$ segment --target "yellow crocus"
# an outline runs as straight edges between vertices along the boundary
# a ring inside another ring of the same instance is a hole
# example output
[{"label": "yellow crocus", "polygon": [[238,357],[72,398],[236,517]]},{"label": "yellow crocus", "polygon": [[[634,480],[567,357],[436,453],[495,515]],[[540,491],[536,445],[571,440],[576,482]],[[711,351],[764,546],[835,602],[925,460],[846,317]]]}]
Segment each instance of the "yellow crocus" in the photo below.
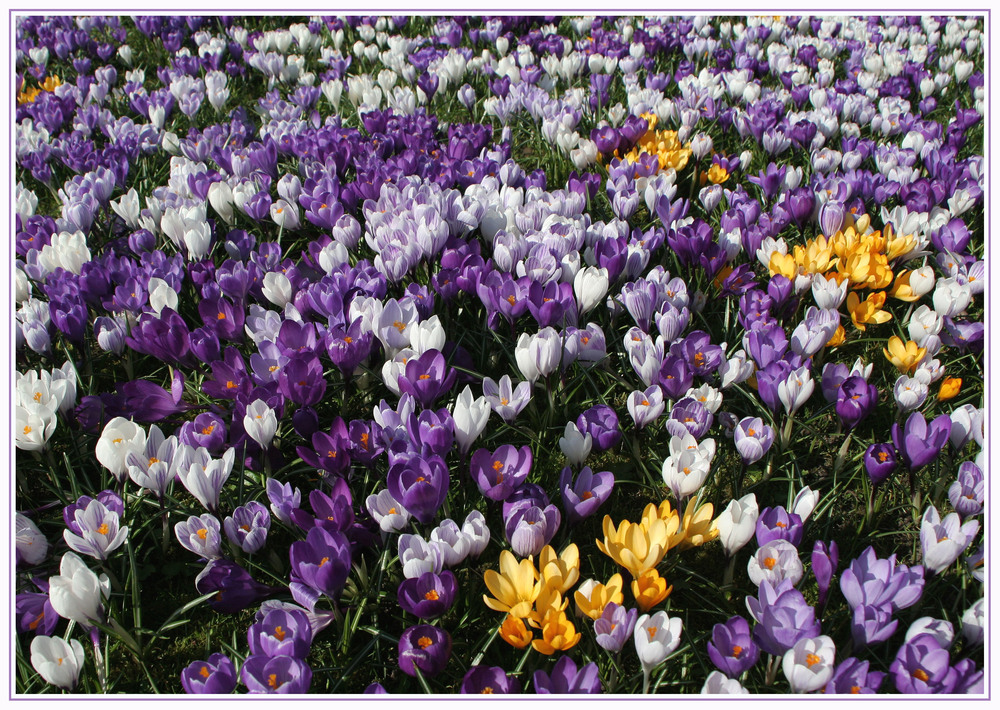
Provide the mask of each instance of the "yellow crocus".
[{"label": "yellow crocus", "polygon": [[867,325],[885,323],[892,319],[892,315],[882,309],[886,299],[886,293],[881,291],[869,295],[864,301],[860,300],[856,293],[852,292],[848,294],[846,304],[853,323],[858,330],[865,331]]},{"label": "yellow crocus", "polygon": [[564,598],[555,588],[543,587],[535,603],[535,608],[527,618],[528,622],[532,627],[539,628],[546,614],[551,610],[563,611],[568,607],[569,600]]},{"label": "yellow crocus", "polygon": [[837,328],[833,335],[825,345],[825,347],[836,347],[842,344],[845,339],[846,332],[842,324],[837,326]]},{"label": "yellow crocus", "polygon": [[606,515],[603,522],[604,541],[597,540],[598,548],[618,564],[626,568],[635,578],[660,563],[668,548],[666,524],[658,518],[650,523],[648,527],[625,520],[616,529],[610,517]]},{"label": "yellow crocus", "polygon": [[[906,302],[914,302],[927,293],[933,288],[934,281],[933,277],[929,278],[923,273],[917,273],[923,270],[918,269],[917,272],[910,270],[902,270],[897,276],[889,295],[899,300]],[[911,281],[916,272],[916,277],[913,284]]]},{"label": "yellow crocus", "polygon": [[621,573],[615,573],[605,585],[590,580],[582,585],[574,594],[574,598],[578,612],[595,620],[600,618],[606,605],[611,602],[618,604],[623,603],[623,579]]},{"label": "yellow crocus", "polygon": [[851,253],[838,262],[838,269],[847,276],[855,288],[883,289],[887,287],[892,283],[893,273],[889,268],[885,255],[875,251],[863,251],[859,250]]},{"label": "yellow crocus", "polygon": [[674,547],[683,539],[684,535],[680,530],[681,524],[681,517],[679,511],[671,509],[670,500],[663,500],[659,506],[648,504],[644,511],[640,523],[647,526],[651,524],[653,520],[659,519],[665,524],[667,537],[667,549]]},{"label": "yellow crocus", "polygon": [[730,175],[727,170],[720,165],[713,163],[706,172],[707,180],[714,184],[720,184],[724,183],[729,179]]},{"label": "yellow crocus", "polygon": [[885,253],[888,260],[891,261],[895,259],[908,254],[913,251],[916,246],[916,241],[915,237],[911,235],[899,236],[894,234],[891,225],[886,225],[884,230],[885,240]]},{"label": "yellow crocus", "polygon": [[555,589],[559,592],[564,594],[579,580],[580,557],[577,545],[573,542],[563,550],[561,554],[557,556],[552,546],[546,545],[541,551],[538,565],[540,577],[543,587]]},{"label": "yellow crocus", "polygon": [[56,75],[49,75],[40,86],[42,90],[49,92],[53,92],[56,88],[62,84],[61,79]]},{"label": "yellow crocus", "polygon": [[558,651],[567,651],[578,643],[582,635],[575,627],[563,611],[558,611],[553,609],[546,614],[541,623],[542,638],[532,640],[532,647],[537,651],[545,655],[550,655]]},{"label": "yellow crocus", "polygon": [[633,581],[631,587],[638,606],[641,612],[645,613],[668,597],[672,589],[672,585],[668,586],[666,580],[660,576],[656,569],[651,569]]},{"label": "yellow crocus", "polygon": [[799,267],[793,254],[783,254],[778,251],[774,251],[771,256],[768,266],[771,276],[780,275],[784,276],[790,280],[794,280],[799,272]]},{"label": "yellow crocus", "polygon": [[805,273],[820,274],[827,272],[837,263],[838,259],[833,255],[833,251],[827,239],[823,235],[807,242],[804,247],[797,245],[793,248],[794,258],[800,270]]},{"label": "yellow crocus", "polygon": [[945,377],[942,381],[937,398],[940,401],[950,400],[959,394],[962,384],[962,379],[958,377]]},{"label": "yellow crocus", "polygon": [[714,540],[719,537],[719,531],[713,525],[714,506],[710,503],[699,504],[701,498],[693,498],[688,502],[681,520],[681,530],[685,535],[679,546],[680,550],[698,546]]},{"label": "yellow crocus", "polygon": [[507,615],[499,630],[499,634],[503,640],[512,646],[519,649],[524,648],[531,643],[534,637],[532,633],[525,625],[522,619],[509,615]]},{"label": "yellow crocus", "polygon": [[915,341],[909,340],[905,344],[899,336],[893,336],[888,339],[887,348],[883,349],[885,357],[903,374],[907,374],[913,371],[926,354],[926,348],[919,347]]},{"label": "yellow crocus", "polygon": [[500,574],[493,570],[486,570],[484,577],[487,587],[494,597],[483,596],[486,605],[496,611],[506,612],[518,618],[525,618],[530,614],[532,605],[540,593],[541,585],[538,581],[539,575],[531,559],[525,559],[518,562],[510,551],[505,550],[500,553]]}]

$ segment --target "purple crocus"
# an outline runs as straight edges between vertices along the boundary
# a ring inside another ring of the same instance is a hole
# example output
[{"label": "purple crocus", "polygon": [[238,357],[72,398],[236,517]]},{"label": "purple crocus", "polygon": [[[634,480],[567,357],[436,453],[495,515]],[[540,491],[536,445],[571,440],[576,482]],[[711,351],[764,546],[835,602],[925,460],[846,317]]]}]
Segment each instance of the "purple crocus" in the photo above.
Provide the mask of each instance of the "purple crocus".
[{"label": "purple crocus", "polygon": [[209,513],[198,516],[191,516],[185,521],[177,523],[174,528],[175,534],[181,546],[207,560],[222,558],[221,545],[220,525],[217,519]]},{"label": "purple crocus", "polygon": [[130,529],[126,526],[120,526],[120,514],[115,510],[109,509],[101,500],[89,500],[83,508],[79,507],[82,498],[77,503],[73,515],[73,526],[63,531],[63,537],[69,547],[77,553],[88,555],[102,561],[107,560],[109,554],[124,544]]},{"label": "purple crocus", "polygon": [[928,424],[922,413],[913,411],[902,427],[897,423],[892,424],[892,439],[902,461],[911,471],[915,471],[933,460],[949,440],[951,421],[947,414],[942,414]]},{"label": "purple crocus", "polygon": [[338,531],[330,531],[318,526],[309,530],[305,541],[296,541],[291,544],[289,554],[291,565],[291,581],[289,588],[295,601],[312,611],[320,595],[323,594],[336,601],[350,571],[351,561],[350,545],[345,535]]},{"label": "purple crocus", "polygon": [[280,369],[278,377],[278,388],[282,396],[298,404],[308,407],[321,401],[325,393],[327,384],[324,376],[323,367],[318,357],[308,352],[296,352],[289,357],[287,363]]},{"label": "purple crocus", "polygon": [[830,585],[838,564],[838,547],[835,541],[831,541],[829,545],[817,539],[811,554],[811,562],[813,573],[817,581],[819,593],[817,607],[821,610],[825,605]]},{"label": "purple crocus", "polygon": [[419,457],[411,456],[392,465],[387,475],[387,487],[393,497],[420,522],[425,524],[431,522],[447,496],[450,479],[448,466],[440,456]]},{"label": "purple crocus", "polygon": [[561,517],[558,509],[554,504],[522,506],[514,508],[510,514],[505,517],[505,533],[514,553],[520,557],[526,557],[539,554],[544,546],[550,543],[559,527]]},{"label": "purple crocus", "polygon": [[802,594],[794,588],[791,579],[785,579],[774,585],[765,580],[760,583],[757,598],[748,597],[746,603],[750,613],[757,623],[753,631],[753,637],[762,650],[773,655],[780,656],[793,647],[800,639],[818,637],[821,631],[819,622],[815,617],[815,610],[807,604]]},{"label": "purple crocus", "polygon": [[400,637],[398,644],[398,664],[403,672],[415,678],[417,669],[425,676],[435,676],[443,670],[451,656],[452,640],[448,632],[440,628],[427,625],[418,625],[406,629]]},{"label": "purple crocus", "polygon": [[804,530],[804,526],[799,515],[788,513],[783,506],[763,508],[757,520],[755,534],[758,545],[762,546],[774,540],[781,539],[786,540],[796,547],[801,543]]},{"label": "purple crocus", "polygon": [[673,406],[669,418],[665,420],[664,425],[668,433],[672,436],[683,437],[689,434],[698,440],[706,435],[714,421],[714,416],[706,406],[692,397],[684,397]]},{"label": "purple crocus", "polygon": [[984,488],[985,484],[982,471],[974,462],[966,461],[960,465],[956,481],[952,483],[948,490],[949,500],[957,513],[962,517],[977,515],[983,511],[984,501]]},{"label": "purple crocus", "polygon": [[270,525],[270,515],[267,509],[257,501],[252,501],[243,506],[237,507],[234,511],[232,516],[228,516],[222,524],[227,537],[231,543],[238,546],[247,554],[251,554],[260,550],[265,544]]},{"label": "purple crocus", "polygon": [[734,444],[745,465],[750,465],[760,460],[769,450],[774,440],[774,433],[772,428],[764,423],[760,417],[746,417],[740,421],[733,431]]},{"label": "purple crocus", "polygon": [[440,351],[432,349],[426,351],[417,357],[413,357],[406,363],[404,371],[398,378],[400,392],[412,395],[424,409],[432,406],[435,400],[450,390],[457,377],[457,371],[447,366],[444,356]]},{"label": "purple crocus", "polygon": [[609,471],[594,473],[589,466],[584,466],[574,480],[571,467],[567,466],[561,472],[559,484],[564,509],[568,523],[573,524],[593,514],[609,497],[614,487],[614,475]]},{"label": "purple crocus", "polygon": [[613,448],[623,439],[619,424],[618,416],[612,408],[606,405],[601,404],[592,407],[580,414],[576,422],[578,429],[585,435],[589,433],[592,437],[592,451],[599,452]]},{"label": "purple crocus", "polygon": [[251,694],[302,694],[307,692],[311,683],[312,673],[311,668],[300,659],[285,655],[270,657],[262,655],[251,655],[245,661],[241,669],[241,678]]},{"label": "purple crocus", "polygon": [[600,617],[595,620],[594,627],[597,643],[606,650],[612,653],[619,653],[626,643],[632,639],[635,625],[638,615],[638,609],[628,609],[614,602],[609,602],[605,607]]},{"label": "purple crocus", "polygon": [[484,448],[478,449],[471,457],[470,468],[473,479],[484,496],[495,501],[503,501],[525,480],[530,472],[533,458],[530,446],[516,447],[505,444],[492,452]]},{"label": "purple crocus", "polygon": [[869,662],[850,657],[841,662],[836,668],[832,677],[823,690],[823,694],[875,694],[881,686],[886,674],[878,671],[869,671]]},{"label": "purple crocus", "polygon": [[303,659],[308,655],[313,637],[313,632],[306,612],[295,609],[272,609],[265,614],[263,619],[251,625],[247,633],[249,649],[252,654],[270,657],[287,656]]},{"label": "purple crocus", "polygon": [[888,668],[897,690],[904,694],[947,694],[953,692],[958,679],[958,673],[950,665],[950,657],[947,649],[943,648],[937,638],[930,634],[918,634],[900,647],[893,662]]},{"label": "purple crocus", "polygon": [[47,636],[52,635],[61,618],[52,607],[47,593],[29,593],[18,593],[15,598],[15,617],[18,632],[24,633],[31,632],[36,635]]},{"label": "purple crocus", "polygon": [[221,653],[214,653],[205,661],[196,661],[187,666],[181,673],[181,683],[186,693],[191,694],[231,694],[237,685],[236,669],[232,661],[225,655]]},{"label": "purple crocus", "polygon": [[415,578],[404,579],[397,591],[398,602],[403,610],[422,619],[428,620],[440,616],[450,609],[455,599],[457,584],[455,576],[451,571],[446,570],[438,574],[431,572],[426,572]]},{"label": "purple crocus", "polygon": [[210,560],[195,580],[195,588],[200,594],[217,593],[208,603],[213,610],[226,613],[235,613],[255,604],[276,592],[277,588],[257,583],[246,570],[237,564],[224,559]]},{"label": "purple crocus", "polygon": [[842,424],[848,429],[853,429],[874,410],[878,398],[878,391],[876,387],[868,383],[863,377],[853,376],[845,379],[839,388],[835,411]]},{"label": "purple crocus", "polygon": [[520,681],[506,674],[503,668],[478,665],[470,668],[464,676],[460,689],[460,694],[515,694],[520,693],[521,687]]},{"label": "purple crocus", "polygon": [[860,648],[880,643],[889,639],[895,631],[898,625],[898,620],[892,618],[892,612],[890,606],[862,605],[853,608],[851,624],[852,637],[856,646]]},{"label": "purple crocus", "polygon": [[873,486],[883,483],[895,470],[897,466],[897,459],[895,449],[891,443],[876,443],[869,446],[866,450],[863,458],[866,471]]},{"label": "purple crocus", "polygon": [[601,694],[601,685],[597,664],[593,662],[589,663],[578,669],[574,661],[567,655],[563,655],[555,662],[550,675],[541,670],[535,671],[532,680],[536,694]]},{"label": "purple crocus", "polygon": [[736,678],[758,662],[761,650],[753,640],[748,622],[742,616],[733,616],[724,623],[715,624],[712,631],[712,636],[707,646],[709,657],[717,668],[731,678]]}]

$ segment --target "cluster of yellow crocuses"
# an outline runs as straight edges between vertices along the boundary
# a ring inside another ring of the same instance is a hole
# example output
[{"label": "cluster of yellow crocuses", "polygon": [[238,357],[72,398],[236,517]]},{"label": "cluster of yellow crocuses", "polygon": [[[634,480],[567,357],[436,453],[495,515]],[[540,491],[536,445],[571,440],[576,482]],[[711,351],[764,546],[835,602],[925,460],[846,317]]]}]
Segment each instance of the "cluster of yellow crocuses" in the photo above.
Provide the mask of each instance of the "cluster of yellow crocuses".
[{"label": "cluster of yellow crocuses", "polygon": [[33,103],[36,98],[40,95],[42,91],[53,92],[62,83],[59,77],[55,75],[49,75],[42,83],[39,88],[31,87],[26,87],[26,81],[22,81],[21,89],[16,98],[18,106],[25,103]]},{"label": "cluster of yellow crocuses", "polygon": [[[579,579],[580,558],[577,544],[571,543],[558,556],[551,546],[545,546],[540,553],[537,568],[532,557],[518,561],[510,551],[501,552],[499,563],[500,571],[487,570],[484,575],[486,585],[493,598],[484,594],[484,601],[489,608],[508,614],[499,629],[500,636],[515,648],[524,648],[530,643],[535,650],[547,655],[572,648],[582,637],[566,613],[570,599],[565,596]],[[700,504],[699,499],[692,499],[681,515],[666,499],[658,506],[651,503],[645,509],[639,522],[622,521],[616,528],[610,516],[605,516],[603,523],[604,541],[597,540],[598,549],[627,570],[633,579],[631,589],[637,606],[644,613],[667,598],[672,590],[656,569],[670,548],[684,549],[701,545],[717,538],[719,534],[713,523],[714,510],[711,503]],[[592,579],[586,581],[574,592],[577,613],[595,620],[599,618],[608,602],[620,604],[624,601],[622,574],[616,573],[604,585]],[[532,629],[540,630],[542,638],[536,638]]]},{"label": "cluster of yellow crocuses", "polygon": [[634,163],[638,161],[643,152],[657,157],[660,171],[671,169],[679,171],[685,167],[692,153],[689,144],[682,144],[678,139],[676,131],[656,130],[658,118],[654,113],[644,113],[640,116],[647,121],[648,127],[645,133],[637,142],[635,146],[621,157],[628,162]]}]

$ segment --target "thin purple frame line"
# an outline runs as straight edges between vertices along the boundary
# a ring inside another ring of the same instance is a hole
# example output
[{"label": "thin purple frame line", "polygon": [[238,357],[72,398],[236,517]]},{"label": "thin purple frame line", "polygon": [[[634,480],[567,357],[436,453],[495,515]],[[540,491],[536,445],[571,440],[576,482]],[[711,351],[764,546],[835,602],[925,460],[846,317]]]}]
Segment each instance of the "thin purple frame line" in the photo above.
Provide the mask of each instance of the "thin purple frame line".
[{"label": "thin purple frame line", "polygon": [[[956,13],[967,12],[974,13],[982,13],[987,24],[990,29],[988,36],[992,36],[992,16],[990,7],[978,8],[974,10],[962,10],[964,9],[950,10],[949,13]],[[854,12],[865,12],[870,13],[872,9],[868,8],[864,10],[854,10],[839,8],[835,10],[817,10],[812,11],[814,15],[829,11],[830,12],[837,12],[840,14]],[[16,8],[10,8],[8,20],[12,20],[11,16],[22,14],[22,12],[29,14],[36,14],[26,10],[22,11]],[[991,145],[991,126],[987,122],[987,135],[986,144],[984,147],[984,153],[989,153],[985,149]],[[67,10],[51,9],[47,8],[42,12],[63,12],[70,13],[74,12],[79,13],[81,9]],[[988,42],[984,44],[986,66],[989,66],[989,60],[990,50]],[[713,14],[717,15],[725,12],[736,11],[723,8],[713,8]],[[171,11],[162,11],[163,15],[179,14],[177,10],[183,10],[187,8],[175,8]],[[8,566],[8,578],[9,588],[13,590],[12,581],[12,574]],[[992,186],[987,178],[987,195],[989,198],[992,194]],[[378,8],[378,14],[394,11],[392,8]],[[255,15],[262,16],[269,16],[269,13],[243,13],[249,17]],[[12,97],[8,96],[9,111],[13,117]],[[992,351],[991,345],[992,345],[991,339],[987,336],[987,353]],[[630,14],[630,10],[626,9],[615,13],[617,15],[621,15]],[[14,488],[13,479],[10,485],[11,500],[14,501],[13,494]],[[987,642],[988,650],[992,651],[992,639],[988,637]],[[459,698],[448,696],[442,696],[438,699],[458,700]],[[212,10],[202,11],[211,13],[214,12],[224,13],[228,11],[223,9],[221,10]],[[987,391],[986,397],[988,404],[992,402],[991,394]],[[11,168],[11,176],[13,176],[16,172],[14,163],[12,161]],[[932,11],[924,11],[916,14],[922,15],[927,14],[936,14]],[[14,27],[11,22],[10,27],[11,36],[13,40]],[[10,347],[12,334],[8,331],[8,344]],[[988,277],[990,269],[988,261],[985,266]],[[990,520],[989,510],[986,512],[987,524],[989,524]],[[992,576],[991,571],[987,571],[987,577],[992,582]],[[8,197],[9,207],[12,208],[11,199],[11,195],[9,192]],[[15,451],[13,448],[11,454],[12,464],[14,461]],[[44,699],[30,696],[18,699]],[[682,12],[687,11],[685,7],[671,12]],[[13,666],[10,671],[10,680],[13,680]],[[299,10],[292,10],[285,13],[286,14],[300,12]],[[418,700],[429,699],[418,696],[412,699]],[[633,698],[630,696],[621,696],[622,698],[633,699],[642,699],[640,698]],[[225,700],[237,700],[240,698],[219,698]],[[8,56],[8,66],[10,69],[11,63],[10,56]],[[159,11],[153,10],[143,11],[145,12],[154,13]],[[988,548],[988,536],[984,541]],[[88,11],[89,12],[104,12],[104,10]],[[155,695],[153,699],[162,699],[167,700],[170,698],[156,698]],[[987,211],[989,211],[989,202],[986,203]],[[310,12],[308,8],[301,11],[302,12]],[[986,220],[987,223],[986,230],[989,231],[988,220]],[[989,499],[992,503],[992,489]],[[740,14],[747,11],[740,9]],[[341,12],[350,11],[350,9],[345,10],[341,10]],[[412,17],[418,13],[410,13]],[[990,699],[990,694],[987,694],[987,699]],[[452,8],[444,8],[443,10],[454,9]],[[519,8],[507,8],[506,10],[515,9]],[[538,12],[543,15],[544,10]],[[697,12],[697,10],[691,10],[691,12]],[[9,687],[13,688],[13,682]],[[304,697],[294,699],[306,699]],[[585,698],[590,700],[596,700],[596,699]],[[10,213],[13,215],[13,208]],[[988,417],[988,407],[986,416]],[[14,184],[12,179],[11,186]],[[191,8],[195,10],[200,8]],[[128,698],[120,698],[124,700]]]}]

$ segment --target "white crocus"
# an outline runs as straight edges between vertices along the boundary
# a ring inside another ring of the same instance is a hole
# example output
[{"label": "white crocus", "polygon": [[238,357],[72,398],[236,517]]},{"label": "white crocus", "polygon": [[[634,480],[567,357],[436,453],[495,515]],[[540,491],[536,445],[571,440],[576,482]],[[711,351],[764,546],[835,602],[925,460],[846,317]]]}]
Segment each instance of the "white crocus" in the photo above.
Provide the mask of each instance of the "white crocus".
[{"label": "white crocus", "polygon": [[75,552],[65,552],[61,560],[60,574],[49,578],[49,600],[55,612],[65,619],[74,621],[89,629],[93,622],[103,620],[102,601],[110,596],[110,583],[107,575],[97,576]]},{"label": "white crocus", "polygon": [[105,427],[100,438],[97,443],[95,452],[97,460],[114,475],[119,482],[123,481],[128,471],[126,460],[129,452],[142,453],[146,443],[146,432],[135,423],[122,417],[114,417]]},{"label": "white crocus", "polygon": [[474,398],[470,387],[466,385],[457,398],[453,406],[452,415],[455,427],[455,436],[460,451],[463,455],[467,453],[475,441],[484,430],[492,410],[487,397]]},{"label": "white crocus", "polygon": [[85,658],[85,652],[79,641],[74,639],[68,642],[59,637],[37,636],[32,640],[30,647],[30,658],[32,666],[47,683],[66,690],[71,690],[76,686]]},{"label": "white crocus", "polygon": [[592,447],[592,436],[589,432],[585,434],[580,431],[575,422],[570,421],[565,425],[564,434],[559,440],[559,445],[561,450],[572,466],[580,466],[588,457]]},{"label": "white crocus", "polygon": [[754,537],[757,520],[759,516],[759,508],[754,494],[750,493],[738,500],[732,500],[712,524],[719,532],[719,539],[728,557],[731,557]]},{"label": "white crocus", "polygon": [[277,429],[277,419],[274,410],[270,408],[264,400],[257,399],[247,407],[243,422],[246,434],[265,450],[270,446]]},{"label": "white crocus", "polygon": [[826,686],[833,674],[835,662],[835,645],[829,636],[820,636],[813,639],[800,639],[791,649],[786,652],[782,660],[782,667],[793,693],[812,693]]}]

